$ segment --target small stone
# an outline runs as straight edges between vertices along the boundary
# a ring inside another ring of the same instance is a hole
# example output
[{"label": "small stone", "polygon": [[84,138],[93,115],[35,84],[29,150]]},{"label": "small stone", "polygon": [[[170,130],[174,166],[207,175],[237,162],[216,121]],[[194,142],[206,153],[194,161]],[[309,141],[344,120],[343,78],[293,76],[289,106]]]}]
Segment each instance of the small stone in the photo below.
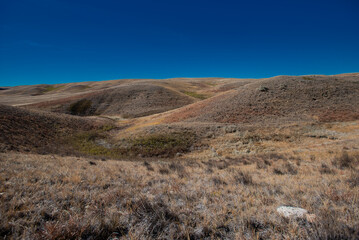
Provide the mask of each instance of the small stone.
[{"label": "small stone", "polygon": [[277,208],[277,212],[284,217],[289,218],[307,218],[309,222],[309,220],[313,220],[315,219],[315,215],[313,214],[308,214],[308,211],[305,209],[296,207],[286,206],[281,206]]},{"label": "small stone", "polygon": [[303,217],[306,213],[307,215],[307,210],[306,210],[302,208],[286,206],[281,206],[277,208],[277,212],[283,216],[286,217]]}]

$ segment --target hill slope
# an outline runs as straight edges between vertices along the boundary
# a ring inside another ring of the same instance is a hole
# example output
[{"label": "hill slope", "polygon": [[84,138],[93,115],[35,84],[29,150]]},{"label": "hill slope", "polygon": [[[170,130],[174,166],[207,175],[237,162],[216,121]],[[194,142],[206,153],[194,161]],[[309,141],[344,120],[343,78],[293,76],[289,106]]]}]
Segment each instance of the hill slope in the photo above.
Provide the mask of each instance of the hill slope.
[{"label": "hill slope", "polygon": [[120,114],[129,117],[137,117],[149,115],[174,109],[194,102],[194,100],[188,96],[163,87],[144,83],[121,86],[115,88],[67,98],[30,105],[33,107],[47,109],[57,112],[86,116],[97,115],[118,115]]},{"label": "hill slope", "polygon": [[244,122],[277,121],[292,121],[316,119],[320,121],[342,121],[359,119],[359,78],[357,74],[325,76],[280,76],[253,82],[233,90],[203,101],[182,108],[169,115],[167,119],[168,122],[190,121],[207,122],[238,123]]},{"label": "hill slope", "polygon": [[102,120],[83,118],[59,114],[30,110],[14,107],[4,105],[0,105],[0,152],[11,150],[19,151],[47,153],[49,152],[56,153],[62,146],[61,138],[75,133],[79,131],[86,131],[99,128],[104,124],[110,124],[110,122]]}]

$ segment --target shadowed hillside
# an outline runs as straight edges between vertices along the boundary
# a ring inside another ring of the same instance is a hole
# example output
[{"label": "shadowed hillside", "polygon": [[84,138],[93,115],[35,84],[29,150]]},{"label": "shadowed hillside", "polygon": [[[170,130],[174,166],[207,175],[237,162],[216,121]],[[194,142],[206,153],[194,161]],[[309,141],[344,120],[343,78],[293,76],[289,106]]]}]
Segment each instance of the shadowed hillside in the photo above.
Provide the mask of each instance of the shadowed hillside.
[{"label": "shadowed hillside", "polygon": [[67,146],[63,139],[64,137],[72,135],[80,131],[87,131],[101,128],[106,125],[113,124],[107,120],[89,119],[45,112],[23,109],[4,105],[0,105],[0,150],[1,152],[13,150],[18,151],[45,153],[62,153]]}]

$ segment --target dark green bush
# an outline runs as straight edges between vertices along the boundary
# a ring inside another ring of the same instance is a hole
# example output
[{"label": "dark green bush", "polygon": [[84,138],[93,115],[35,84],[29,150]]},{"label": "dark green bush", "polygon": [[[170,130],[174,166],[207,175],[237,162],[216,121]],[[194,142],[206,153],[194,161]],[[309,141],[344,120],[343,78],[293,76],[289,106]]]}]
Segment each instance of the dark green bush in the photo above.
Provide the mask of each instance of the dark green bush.
[{"label": "dark green bush", "polygon": [[190,148],[195,141],[195,134],[186,132],[188,133],[178,133],[160,134],[152,135],[134,139],[131,142],[131,146],[129,150],[132,154],[141,155],[145,157],[159,156],[168,157],[172,157],[179,153],[188,152]]},{"label": "dark green bush", "polygon": [[92,104],[91,100],[83,99],[74,103],[69,106],[69,110],[72,115],[79,115],[81,116],[86,115],[88,114],[88,110],[90,109]]}]

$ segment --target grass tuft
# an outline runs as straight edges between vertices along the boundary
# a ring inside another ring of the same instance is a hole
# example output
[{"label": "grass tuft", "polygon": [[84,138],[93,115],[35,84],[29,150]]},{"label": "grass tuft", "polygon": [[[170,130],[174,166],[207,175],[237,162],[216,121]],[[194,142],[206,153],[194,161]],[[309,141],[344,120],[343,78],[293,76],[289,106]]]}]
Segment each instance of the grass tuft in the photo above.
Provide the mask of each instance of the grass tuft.
[{"label": "grass tuft", "polygon": [[49,85],[47,86],[46,86],[42,92],[45,93],[58,90],[64,87],[65,86],[60,85],[60,86]]},{"label": "grass tuft", "polygon": [[347,181],[350,185],[352,188],[357,187],[359,186],[359,171],[354,171],[351,175],[349,179]]},{"label": "grass tuft", "polygon": [[185,91],[184,94],[185,94],[192,97],[202,100],[206,99],[208,97],[202,94],[197,93],[195,92]]},{"label": "grass tuft", "polygon": [[321,174],[335,174],[336,172],[334,169],[330,168],[327,164],[323,163],[321,166],[320,170],[319,170]]},{"label": "grass tuft", "polygon": [[254,185],[254,183],[252,177],[249,173],[243,172],[239,170],[240,171],[237,171],[235,176],[234,177],[234,178],[236,182],[236,183],[244,185]]},{"label": "grass tuft", "polygon": [[359,159],[359,157],[358,155],[354,156],[350,156],[347,151],[343,151],[341,154],[341,155],[335,157],[332,162],[333,164],[334,165],[340,169],[353,168],[355,168],[355,166]]}]

